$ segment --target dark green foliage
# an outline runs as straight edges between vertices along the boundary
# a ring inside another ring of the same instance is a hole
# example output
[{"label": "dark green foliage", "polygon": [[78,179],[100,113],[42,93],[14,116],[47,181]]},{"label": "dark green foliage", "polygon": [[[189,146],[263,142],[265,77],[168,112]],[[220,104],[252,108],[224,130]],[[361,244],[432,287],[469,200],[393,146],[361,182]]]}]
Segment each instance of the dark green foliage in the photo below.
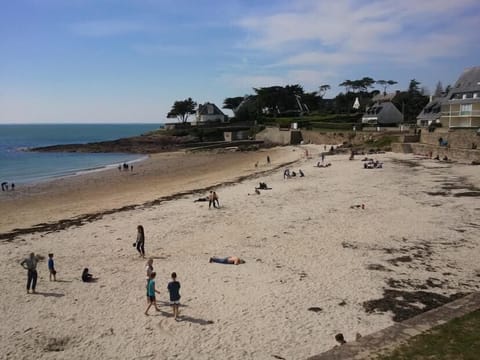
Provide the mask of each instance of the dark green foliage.
[{"label": "dark green foliage", "polygon": [[197,104],[197,103],[192,100],[192,98],[189,98],[182,101],[175,101],[175,102],[170,111],[167,115],[168,118],[178,118],[184,124],[187,120],[189,115],[194,114],[195,114],[195,108]]},{"label": "dark green foliage", "polygon": [[232,98],[227,98],[224,100],[223,107],[225,109],[235,110],[240,104],[244,99],[244,97],[234,97]]},{"label": "dark green foliage", "polygon": [[409,90],[405,92],[401,92],[395,96],[392,102],[400,111],[404,113],[404,122],[408,123],[412,123],[416,122],[416,118],[428,102],[429,101],[429,97],[422,94],[419,87],[420,83],[414,79],[412,79],[409,86]]}]

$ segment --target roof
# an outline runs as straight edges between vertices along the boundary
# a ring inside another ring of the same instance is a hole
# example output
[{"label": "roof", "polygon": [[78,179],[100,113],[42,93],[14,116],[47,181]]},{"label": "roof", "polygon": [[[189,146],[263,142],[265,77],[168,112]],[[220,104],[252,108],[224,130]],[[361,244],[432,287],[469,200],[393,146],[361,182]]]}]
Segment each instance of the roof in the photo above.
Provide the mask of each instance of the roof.
[{"label": "roof", "polygon": [[197,111],[198,115],[220,115],[224,116],[224,113],[214,104],[208,102],[202,105],[200,104]]},{"label": "roof", "polygon": [[372,98],[372,101],[377,102],[386,102],[394,100],[392,99],[398,94],[396,93],[391,93],[387,94],[379,93]]},{"label": "roof", "polygon": [[457,100],[462,99],[459,95],[467,93],[480,93],[480,66],[476,66],[465,69],[454,85],[448,93],[447,98],[449,100],[457,96]]},{"label": "roof", "polygon": [[444,97],[435,97],[437,98],[433,98],[429,103],[428,102],[417,117],[417,119],[424,120],[435,120],[441,117],[441,106],[443,102],[447,99]]}]

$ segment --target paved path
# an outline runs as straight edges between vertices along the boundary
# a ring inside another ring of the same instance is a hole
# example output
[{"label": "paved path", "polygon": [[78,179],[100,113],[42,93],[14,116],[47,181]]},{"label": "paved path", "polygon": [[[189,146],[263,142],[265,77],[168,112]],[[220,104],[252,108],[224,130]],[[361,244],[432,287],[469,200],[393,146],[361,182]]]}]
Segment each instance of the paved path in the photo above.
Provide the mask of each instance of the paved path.
[{"label": "paved path", "polygon": [[474,293],[429,311],[400,323],[395,324],[387,328],[372,334],[363,337],[358,341],[354,342],[350,342],[342,346],[338,346],[324,353],[309,358],[308,360],[328,360],[351,359],[355,360],[368,359],[382,350],[393,349],[397,347],[406,340],[414,336],[422,333],[434,327],[445,323],[455,318],[460,317],[476,310],[480,309],[480,293]]}]

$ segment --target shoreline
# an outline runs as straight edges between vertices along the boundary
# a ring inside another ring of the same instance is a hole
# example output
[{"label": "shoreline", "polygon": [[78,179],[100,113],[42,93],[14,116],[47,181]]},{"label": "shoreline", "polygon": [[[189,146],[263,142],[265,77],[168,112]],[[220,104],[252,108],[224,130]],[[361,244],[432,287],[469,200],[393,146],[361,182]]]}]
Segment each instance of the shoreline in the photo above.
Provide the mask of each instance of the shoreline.
[{"label": "shoreline", "polygon": [[0,233],[0,241],[3,240],[10,242],[20,235],[34,234],[41,232],[53,232],[67,229],[73,226],[81,226],[88,222],[92,222],[101,219],[107,215],[143,208],[153,207],[167,201],[175,200],[199,193],[204,193],[216,188],[234,185],[238,184],[246,180],[254,179],[266,175],[273,173],[283,167],[292,165],[298,162],[299,160],[292,161],[280,164],[270,169],[238,177],[234,179],[202,187],[176,193],[151,200],[144,203],[126,205],[120,208],[114,208],[94,213],[82,214],[73,218],[62,219],[52,222],[44,223],[40,223],[27,228],[23,228],[15,229],[9,232],[4,233]]},{"label": "shoreline", "polygon": [[[159,198],[186,191],[208,188],[213,184],[221,183],[273,167],[300,157],[293,148],[279,147],[251,152],[212,151],[197,153],[188,153],[184,151],[168,152],[148,155],[137,162],[134,171],[119,171],[116,166],[106,167],[96,171],[89,171],[74,175],[51,179],[47,181],[16,187],[15,191],[2,192],[0,199],[0,234],[10,233],[15,229],[36,228],[38,224],[53,223],[79,217],[86,214],[92,214],[147,203]],[[266,154],[272,154],[276,161],[269,165],[264,164],[257,168],[252,165],[256,162],[264,161]],[[285,154],[287,161],[280,160]]]},{"label": "shoreline", "polygon": [[[111,153],[101,153],[104,154],[110,154],[131,156],[135,156],[136,158],[132,160],[125,160],[127,161],[109,163],[104,165],[96,165],[92,167],[81,168],[68,170],[62,170],[60,174],[41,175],[34,177],[29,177],[25,180],[15,181],[16,182],[11,181],[8,183],[15,183],[16,185],[27,186],[34,186],[38,184],[52,181],[59,180],[66,178],[83,175],[96,172],[103,171],[118,167],[118,165],[125,163],[130,164],[139,162],[144,161],[149,158],[149,154],[145,154]],[[88,153],[84,153],[81,155],[89,155]],[[97,153],[91,153],[94,154],[99,154]]]}]

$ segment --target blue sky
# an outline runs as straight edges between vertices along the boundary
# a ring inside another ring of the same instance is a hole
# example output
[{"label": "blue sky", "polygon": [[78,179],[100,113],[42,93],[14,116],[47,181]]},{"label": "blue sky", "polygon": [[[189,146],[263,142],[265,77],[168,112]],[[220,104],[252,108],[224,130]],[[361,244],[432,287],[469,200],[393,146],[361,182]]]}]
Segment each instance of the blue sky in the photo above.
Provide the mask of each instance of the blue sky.
[{"label": "blue sky", "polygon": [[331,0],[220,0],[0,0],[0,123],[69,122],[165,122],[167,113],[174,101],[191,97],[198,103],[209,101],[221,106],[225,98],[254,93],[252,87],[294,84],[301,84],[306,91],[316,91],[320,85],[328,84],[333,88],[325,97],[334,97],[341,89],[337,85],[347,79],[371,78],[399,81],[394,89],[404,90],[413,77],[432,92],[438,80],[446,85],[454,82],[466,67],[480,65],[480,1],[476,0]]}]

